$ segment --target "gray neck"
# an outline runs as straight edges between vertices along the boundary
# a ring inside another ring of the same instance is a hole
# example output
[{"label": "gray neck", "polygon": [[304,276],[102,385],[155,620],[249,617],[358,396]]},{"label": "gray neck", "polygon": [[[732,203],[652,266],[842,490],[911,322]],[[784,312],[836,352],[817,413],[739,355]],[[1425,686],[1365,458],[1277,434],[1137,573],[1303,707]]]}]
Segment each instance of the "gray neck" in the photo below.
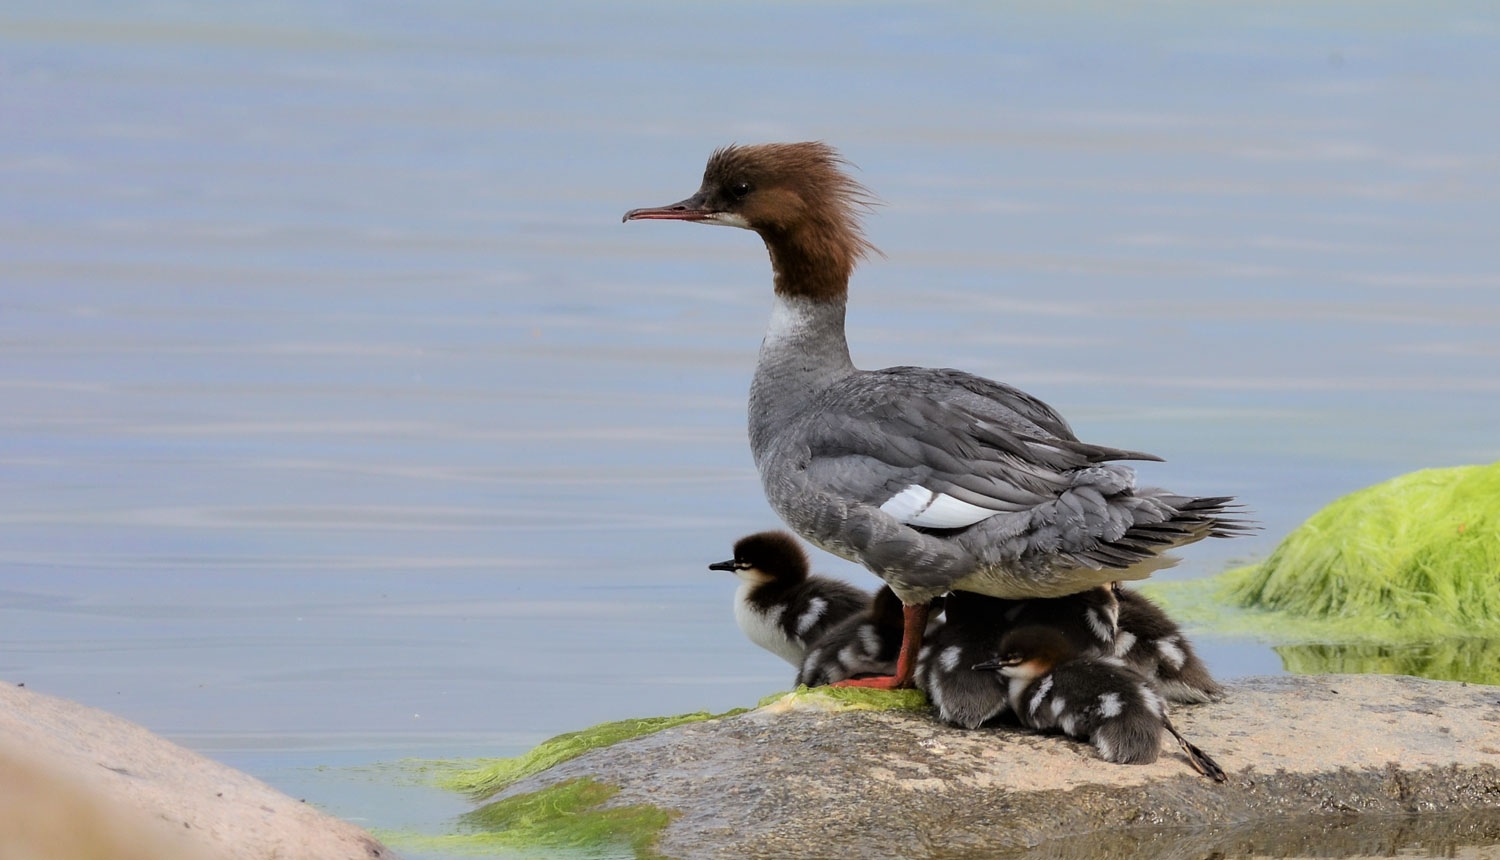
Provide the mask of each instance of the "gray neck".
[{"label": "gray neck", "polygon": [[758,464],[776,435],[795,416],[805,411],[822,391],[856,371],[849,355],[844,329],[845,297],[829,300],[783,295],[777,292],[770,323],[760,351],[749,400],[749,432],[752,451]]}]

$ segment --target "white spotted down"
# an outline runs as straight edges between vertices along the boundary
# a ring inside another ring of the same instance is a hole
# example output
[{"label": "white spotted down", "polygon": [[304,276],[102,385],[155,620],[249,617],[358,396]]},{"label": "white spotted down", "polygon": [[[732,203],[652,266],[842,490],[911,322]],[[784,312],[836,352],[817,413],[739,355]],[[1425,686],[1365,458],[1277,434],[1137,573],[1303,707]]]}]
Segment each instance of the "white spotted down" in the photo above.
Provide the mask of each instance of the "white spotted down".
[{"label": "white spotted down", "polygon": [[955,670],[959,664],[962,655],[960,646],[954,645],[944,649],[939,656],[939,663],[944,671],[951,672]]},{"label": "white spotted down", "polygon": [[1181,669],[1187,657],[1179,644],[1176,636],[1169,636],[1158,641],[1157,647],[1164,661],[1174,669]]},{"label": "white spotted down", "polygon": [[1112,718],[1118,716],[1123,710],[1123,703],[1120,695],[1116,692],[1108,692],[1099,696],[1099,705],[1101,715],[1105,718]]},{"label": "white spotted down", "polygon": [[821,597],[814,597],[809,602],[808,606],[797,620],[796,629],[798,636],[804,636],[815,625],[822,616],[828,605],[827,600]]},{"label": "white spotted down", "polygon": [[1107,644],[1113,641],[1115,636],[1115,631],[1112,625],[1106,622],[1102,614],[1096,608],[1089,608],[1086,613],[1086,619],[1094,635],[1103,643]]},{"label": "white spotted down", "polygon": [[1034,717],[1041,705],[1043,701],[1052,688],[1053,684],[1053,679],[1050,674],[1042,679],[1028,707],[1028,712]]}]

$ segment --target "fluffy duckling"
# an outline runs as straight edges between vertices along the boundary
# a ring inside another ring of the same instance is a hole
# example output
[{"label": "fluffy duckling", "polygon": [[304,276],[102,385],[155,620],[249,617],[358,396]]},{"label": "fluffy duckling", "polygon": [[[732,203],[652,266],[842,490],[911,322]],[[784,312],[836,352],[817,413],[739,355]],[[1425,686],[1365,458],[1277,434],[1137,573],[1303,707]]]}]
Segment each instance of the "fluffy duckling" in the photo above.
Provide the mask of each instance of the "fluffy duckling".
[{"label": "fluffy duckling", "polygon": [[1121,587],[1116,590],[1119,608],[1118,633],[1108,653],[1121,659],[1152,682],[1169,701],[1184,703],[1202,703],[1222,698],[1223,692],[1176,623],[1155,603],[1137,591]]},{"label": "fluffy duckling", "polygon": [[901,642],[903,625],[902,604],[890,588],[881,587],[865,610],[835,625],[809,646],[796,680],[797,684],[811,687],[834,684],[860,675],[888,675],[893,673]]},{"label": "fluffy duckling", "polygon": [[999,637],[1003,632],[1003,616],[1007,610],[1025,601],[1011,601],[968,592],[952,592],[945,598],[943,623],[927,631],[915,666],[914,681],[936,708],[939,719],[948,724],[973,729],[1001,715],[1008,706],[1005,682],[993,671],[974,671],[973,664],[995,657]]},{"label": "fluffy duckling", "polygon": [[994,658],[999,652],[1000,641],[1006,631],[1018,626],[1042,626],[1056,630],[1081,650],[1103,653],[1115,643],[1118,606],[1113,589],[1105,585],[1061,598],[1022,600],[999,599],[968,592],[954,592],[946,598],[943,628],[931,632],[918,657],[914,681],[928,695],[943,722],[973,729],[1001,715],[1008,706],[1007,687],[993,671],[976,671],[973,664]]},{"label": "fluffy duckling", "polygon": [[[810,646],[796,680],[797,684],[806,686],[839,685],[848,680],[870,675],[888,675],[894,668],[902,641],[904,617],[901,601],[889,587],[882,587],[876,593],[866,610],[836,625]],[[927,631],[935,630],[942,625],[943,598],[938,598],[931,604]]]},{"label": "fluffy duckling", "polygon": [[1041,731],[1056,729],[1073,738],[1090,742],[1104,760],[1120,763],[1150,763],[1158,758],[1163,728],[1177,740],[1195,771],[1222,783],[1227,777],[1218,763],[1175,731],[1167,715],[1165,701],[1142,676],[1116,657],[1086,657],[1060,632],[1046,627],[1030,626],[1009,631],[1001,642],[999,658],[973,665],[976,671],[990,670],[1006,680],[1008,702],[1024,726]]},{"label": "fluffy duckling", "polygon": [[751,641],[801,669],[809,646],[836,625],[863,611],[870,603],[870,594],[843,581],[819,576],[810,576],[807,556],[795,538],[785,531],[769,531],[750,535],[735,542],[733,559],[708,565],[710,570],[732,571],[741,581],[734,600],[734,616],[739,627]]}]

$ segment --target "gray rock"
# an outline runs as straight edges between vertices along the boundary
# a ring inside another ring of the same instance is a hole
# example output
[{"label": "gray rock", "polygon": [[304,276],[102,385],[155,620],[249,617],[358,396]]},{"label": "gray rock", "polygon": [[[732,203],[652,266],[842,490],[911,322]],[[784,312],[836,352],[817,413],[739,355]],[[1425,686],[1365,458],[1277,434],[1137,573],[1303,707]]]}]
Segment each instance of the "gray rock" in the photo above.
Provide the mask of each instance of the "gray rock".
[{"label": "gray rock", "polygon": [[169,742],[132,723],[102,711],[7,684],[0,684],[0,858],[23,860],[66,857],[75,860],[395,860],[395,855],[359,828],[280,793],[256,779]]},{"label": "gray rock", "polygon": [[[1467,832],[1480,844],[1500,841],[1500,688],[1402,677],[1356,675],[1253,678],[1229,685],[1223,702],[1174,708],[1173,720],[1181,732],[1219,761],[1231,778],[1222,785],[1198,776],[1167,737],[1160,760],[1147,766],[1104,763],[1088,745],[1006,727],[969,731],[945,727],[923,712],[836,710],[820,695],[793,698],[738,716],[687,725],[593,751],[514,785],[499,797],[529,792],[582,775],[622,787],[608,805],[647,803],[678,812],[659,845],[668,857],[804,858],[817,857],[992,858],[1042,846],[1041,856],[1108,858],[1201,856],[1228,848],[1284,851],[1299,838],[1287,822],[1324,813],[1358,817],[1360,846],[1380,839],[1380,822],[1399,821],[1402,834],[1421,833],[1426,820],[1437,833]],[[1461,822],[1432,815],[1474,812]],[[1331,827],[1324,817],[1315,833]]]}]

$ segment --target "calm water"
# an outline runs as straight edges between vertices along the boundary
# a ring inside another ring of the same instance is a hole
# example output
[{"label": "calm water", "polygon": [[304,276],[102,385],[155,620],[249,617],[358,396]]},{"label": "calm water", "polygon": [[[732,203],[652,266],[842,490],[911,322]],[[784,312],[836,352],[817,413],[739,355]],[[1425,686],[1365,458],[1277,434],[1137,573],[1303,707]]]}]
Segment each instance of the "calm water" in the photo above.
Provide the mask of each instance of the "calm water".
[{"label": "calm water", "polygon": [[[153,3],[134,6],[19,1],[0,12],[0,679],[110,709],[375,827],[406,826],[410,812],[308,768],[423,755],[500,755],[597,720],[743,705],[790,682],[790,668],[744,641],[730,619],[731,582],[704,569],[744,533],[772,526],[743,438],[745,392],[769,304],[768,263],[752,234],[671,224],[619,224],[625,208],[676,201],[695,189],[707,153],[724,142],[822,138],[840,146],[886,203],[867,225],[885,255],[857,273],[849,324],[857,363],[954,365],[1019,384],[1061,408],[1084,439],[1166,455],[1143,478],[1185,492],[1240,495],[1267,526],[1261,536],[1194,547],[1172,576],[1199,576],[1268,552],[1279,537],[1332,497],[1410,469],[1500,459],[1500,15],[1491,4],[1168,4],[1131,16],[1098,2],[1043,13],[910,4],[586,4]],[[1224,677],[1280,670],[1280,658],[1258,644],[1207,640],[1204,651]],[[825,556],[818,566],[871,585],[869,575]]]}]

